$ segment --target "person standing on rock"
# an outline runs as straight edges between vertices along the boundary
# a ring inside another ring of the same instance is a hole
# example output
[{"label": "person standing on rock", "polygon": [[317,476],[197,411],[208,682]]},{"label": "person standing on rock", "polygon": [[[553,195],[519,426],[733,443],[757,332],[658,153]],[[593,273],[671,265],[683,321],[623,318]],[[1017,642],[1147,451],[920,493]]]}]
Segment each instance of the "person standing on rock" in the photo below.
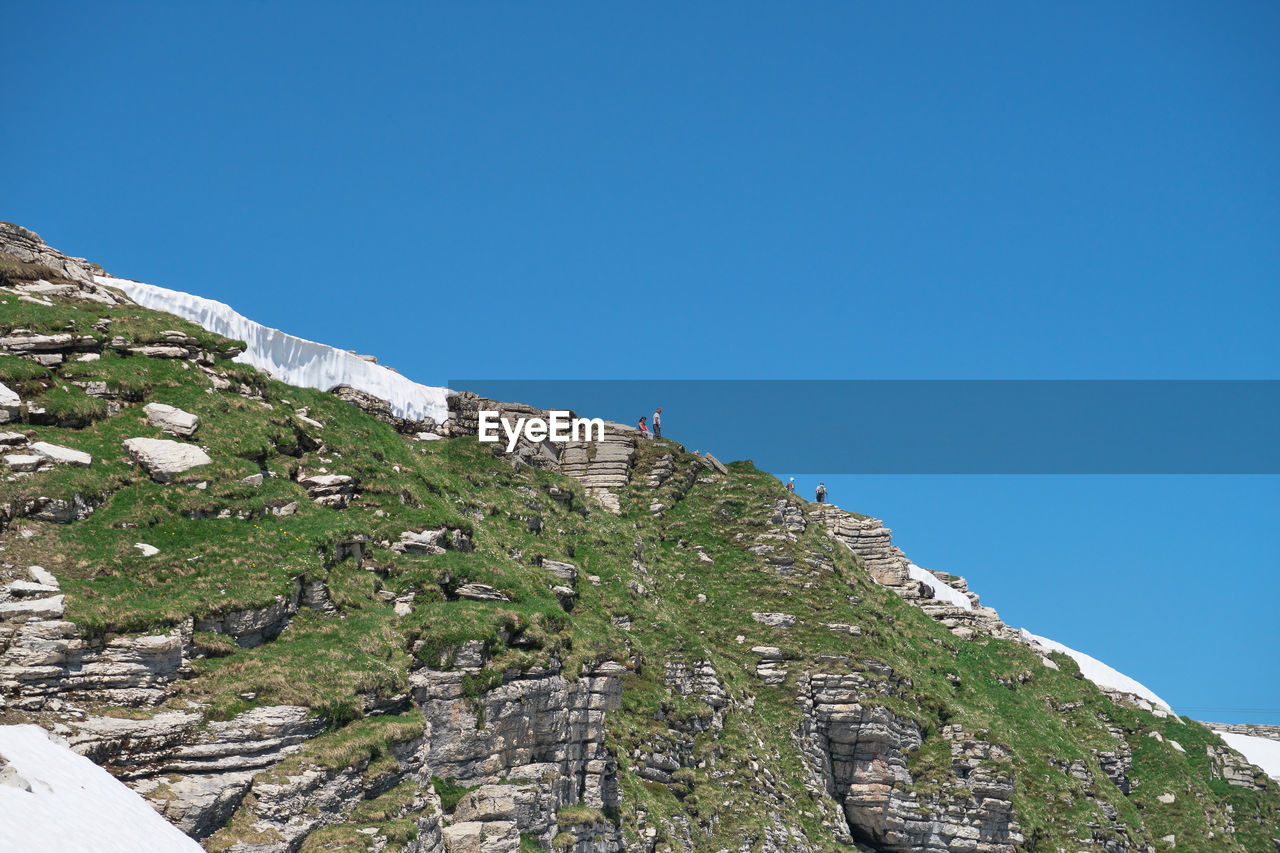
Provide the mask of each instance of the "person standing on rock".
[{"label": "person standing on rock", "polygon": [[661,437],[661,416],[662,408],[658,407],[654,413],[652,418],[653,432],[653,436],[655,439]]},{"label": "person standing on rock", "polygon": [[640,419],[637,427],[640,433],[642,438],[651,438],[650,432],[646,423],[646,419],[643,415]]},{"label": "person standing on rock", "polygon": [[824,482],[820,482],[816,490],[816,503],[825,503],[827,492]]}]

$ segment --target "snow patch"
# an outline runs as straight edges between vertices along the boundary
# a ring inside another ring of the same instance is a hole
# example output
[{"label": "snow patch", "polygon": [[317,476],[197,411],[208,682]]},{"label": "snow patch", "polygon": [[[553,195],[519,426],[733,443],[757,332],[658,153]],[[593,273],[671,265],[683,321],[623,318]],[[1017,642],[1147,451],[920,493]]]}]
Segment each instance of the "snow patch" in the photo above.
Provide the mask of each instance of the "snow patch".
[{"label": "snow patch", "polygon": [[922,582],[931,590],[933,599],[940,600],[959,608],[966,609],[972,609],[972,603],[968,597],[943,582],[930,572],[912,563],[908,563],[909,576],[914,580]]},{"label": "snow patch", "polygon": [[1264,737],[1230,732],[1217,731],[1216,733],[1233,749],[1240,753],[1251,763],[1259,767],[1271,778],[1280,781],[1280,741]]},{"label": "snow patch", "polygon": [[159,815],[138,795],[91,761],[54,740],[50,734],[36,725],[0,726],[0,757],[8,762],[5,782],[0,784],[0,848],[55,853],[81,853],[89,849],[101,853],[199,853],[203,848]]},{"label": "snow patch", "polygon": [[1051,651],[1060,651],[1075,660],[1084,676],[1100,687],[1120,692],[1132,694],[1142,698],[1155,705],[1172,712],[1171,706],[1143,684],[1127,676],[1093,657],[1046,638],[1031,633],[1020,628],[1020,634],[1024,642]]},{"label": "snow patch", "polygon": [[255,367],[288,384],[328,391],[338,385],[348,385],[389,402],[394,415],[416,421],[430,417],[440,424],[448,418],[447,402],[448,388],[421,385],[385,367],[365,361],[346,351],[291,335],[250,320],[223,303],[174,290],[129,280],[97,275],[98,284],[120,290],[140,306],[174,314],[217,334],[247,343],[247,350],[233,360]]}]

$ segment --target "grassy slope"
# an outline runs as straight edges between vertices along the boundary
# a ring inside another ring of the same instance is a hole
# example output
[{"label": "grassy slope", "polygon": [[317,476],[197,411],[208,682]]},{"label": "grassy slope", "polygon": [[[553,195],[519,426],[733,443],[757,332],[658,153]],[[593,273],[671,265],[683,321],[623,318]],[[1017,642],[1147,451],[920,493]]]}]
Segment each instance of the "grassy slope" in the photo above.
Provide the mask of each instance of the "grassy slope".
[{"label": "grassy slope", "polygon": [[[1083,796],[1109,802],[1136,841],[1172,835],[1200,850],[1270,850],[1280,795],[1274,782],[1263,795],[1212,781],[1204,748],[1215,737],[1197,724],[1155,717],[1108,701],[1061,655],[1055,672],[1022,645],[1000,641],[963,642],[870,580],[850,554],[813,526],[792,546],[798,571],[785,577],[745,547],[767,532],[773,502],[786,496],[778,481],[742,462],[721,477],[696,467],[700,481],[679,501],[674,486],[697,461],[668,440],[643,445],[633,486],[623,490],[621,517],[594,508],[574,481],[529,468],[518,471],[469,438],[412,444],[366,414],[323,393],[282,385],[225,361],[217,369],[262,391],[270,406],[213,388],[202,372],[184,363],[108,354],[97,362],[67,364],[52,372],[18,359],[0,357],[0,379],[30,398],[90,410],[85,428],[24,427],[36,437],[89,451],[96,460],[90,469],[61,468],[0,486],[0,502],[80,494],[101,505],[87,520],[67,526],[18,521],[34,538],[4,534],[7,562],[44,564],[62,579],[70,617],[92,634],[164,629],[183,619],[263,606],[291,590],[296,577],[325,580],[344,619],[304,611],[276,641],[245,651],[217,636],[196,637],[210,654],[176,690],[175,707],[201,700],[211,718],[226,718],[255,704],[302,703],[334,722],[334,730],[312,746],[316,764],[376,762],[387,741],[412,736],[412,721],[370,728],[360,719],[365,703],[404,691],[411,655],[435,665],[466,638],[488,642],[491,676],[472,680],[477,691],[508,669],[559,658],[571,677],[594,661],[641,659],[647,664],[626,679],[623,709],[612,716],[609,738],[623,769],[623,829],[632,832],[636,811],[688,817],[701,850],[729,847],[766,817],[754,806],[752,758],[771,771],[788,802],[787,815],[816,841],[825,805],[804,792],[807,773],[792,743],[800,714],[793,697],[796,674],[819,654],[848,656],[850,663],[823,662],[824,672],[883,660],[915,684],[908,698],[882,700],[924,724],[926,741],[911,763],[923,794],[950,757],[937,729],[948,722],[1011,747],[1018,782],[1017,811],[1032,849],[1055,850],[1106,819]],[[754,710],[729,713],[723,731],[693,737],[694,754],[709,759],[708,768],[682,772],[675,791],[625,773],[633,751],[670,736],[668,722],[710,714],[700,701],[675,698],[661,684],[665,660],[710,660],[737,701],[754,696]],[[122,438],[161,435],[131,406],[113,417],[66,381],[103,381],[133,399],[171,403],[201,416],[197,441],[215,461],[169,485],[155,485],[126,460]],[[173,317],[139,309],[61,303],[51,308],[11,302],[0,307],[0,332],[18,327],[155,341],[163,329],[184,329],[215,352],[230,345]],[[402,531],[445,526],[474,532],[475,552],[413,557],[373,547],[362,570],[336,558],[336,544],[357,533],[394,542]],[[378,825],[398,839],[408,839],[397,788],[309,843],[317,849],[364,844],[351,827]],[[362,498],[345,511],[316,506],[291,478],[323,468],[358,478]],[[1133,794],[1122,796],[1098,768],[1092,750],[1114,750],[1108,726],[1123,728],[1134,751]],[[754,674],[756,644],[779,645],[798,658],[784,687],[763,687]],[[578,605],[567,615],[549,589],[554,580],[537,566],[541,557],[572,561],[580,570]],[[511,595],[511,603],[448,601],[441,590],[468,581],[490,583]],[[657,493],[641,484],[655,457],[673,453],[678,471]],[[789,612],[800,618],[791,630],[770,629],[751,620],[752,610]],[[377,590],[416,594],[413,615],[399,618]],[[1095,779],[1086,787],[1049,762],[1083,760]],[[863,636],[851,638],[826,629],[828,621],[858,624]],[[263,469],[275,475],[256,489],[240,479]],[[293,414],[301,406],[326,427],[316,431]],[[658,520],[647,510],[654,497],[672,507]],[[268,509],[295,501],[294,516],[276,518]],[[553,485],[574,496],[568,507],[548,496]],[[155,544],[161,553],[144,559],[133,543]],[[835,570],[807,568],[805,555],[820,557]],[[105,315],[114,318],[108,334],[92,330]],[[631,617],[630,632],[611,623],[617,614]],[[532,514],[545,522],[539,535],[528,532]],[[996,680],[1026,674],[1013,690]],[[1232,809],[1236,835],[1222,832]],[[1155,799],[1167,791],[1178,797],[1170,806]],[[643,571],[632,567],[639,538]]]}]

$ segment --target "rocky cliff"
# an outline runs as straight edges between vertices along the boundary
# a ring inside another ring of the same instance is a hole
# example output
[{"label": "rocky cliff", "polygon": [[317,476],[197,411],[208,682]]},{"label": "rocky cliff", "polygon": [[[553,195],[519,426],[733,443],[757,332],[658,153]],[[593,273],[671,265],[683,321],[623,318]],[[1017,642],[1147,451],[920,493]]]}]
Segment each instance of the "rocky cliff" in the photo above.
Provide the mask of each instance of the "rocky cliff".
[{"label": "rocky cliff", "polygon": [[0,226],[0,454],[0,723],[36,723],[64,737],[208,850],[592,851],[1045,851],[1275,851],[1280,788],[1211,730],[1129,693],[1099,690],[1069,655],[1026,641],[959,579],[913,566],[878,519],[800,500],[746,461],[729,464],[611,423],[602,442],[520,444],[510,455],[474,441],[479,408],[536,415],[534,407],[453,394],[446,420],[409,420],[361,388],[308,389],[283,384],[232,360],[245,346],[104,288],[90,264],[58,254],[22,228]]}]

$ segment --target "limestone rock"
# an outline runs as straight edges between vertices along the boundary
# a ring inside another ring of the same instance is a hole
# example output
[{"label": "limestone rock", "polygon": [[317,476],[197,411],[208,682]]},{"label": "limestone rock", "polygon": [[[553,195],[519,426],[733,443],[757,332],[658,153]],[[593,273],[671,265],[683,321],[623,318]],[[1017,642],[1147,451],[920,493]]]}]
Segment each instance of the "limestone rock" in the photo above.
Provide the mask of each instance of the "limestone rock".
[{"label": "limestone rock", "polygon": [[32,472],[36,470],[46,461],[46,457],[40,455],[28,454],[10,454],[4,457],[4,461],[10,470],[16,472]]},{"label": "limestone rock", "polygon": [[125,439],[124,444],[131,457],[143,467],[154,481],[162,483],[170,482],[176,476],[191,469],[213,463],[212,459],[201,449],[194,445],[164,439],[140,438]]},{"label": "limestone rock", "polygon": [[134,548],[140,551],[143,557],[150,557],[159,553],[159,549],[149,544],[138,542],[140,543],[135,543]]},{"label": "limestone rock", "polygon": [[400,534],[400,541],[393,544],[390,549],[398,553],[437,555],[445,553],[444,544],[447,532],[445,528],[437,530],[405,531]]},{"label": "limestone rock", "polygon": [[571,586],[576,582],[578,572],[576,566],[569,563],[545,559],[542,562],[542,567],[557,577],[564,581],[566,585]]},{"label": "limestone rock", "polygon": [[509,597],[492,586],[481,583],[469,583],[457,588],[458,597],[470,600],[481,601],[510,601]]},{"label": "limestone rock", "polygon": [[93,296],[93,301],[115,303],[124,301],[95,283],[93,276],[95,268],[84,259],[70,257],[45,244],[38,234],[26,228],[10,223],[0,223],[0,249],[25,263],[46,268],[49,277],[76,283],[85,299]]},{"label": "limestone rock", "polygon": [[92,462],[92,456],[82,451],[46,442],[41,441],[32,443],[29,449],[33,452],[57,464],[65,464],[80,467],[89,467]]},{"label": "limestone rock", "polygon": [[191,438],[195,433],[199,423],[199,419],[196,415],[163,403],[150,403],[142,407],[149,423],[167,433],[182,438]]},{"label": "limestone rock", "polygon": [[356,482],[351,476],[338,474],[317,474],[298,479],[298,483],[306,490],[308,495],[316,504],[341,509],[349,505],[356,492]]},{"label": "limestone rock", "polygon": [[770,627],[784,629],[792,627],[796,623],[796,618],[793,614],[782,613],[760,612],[752,612],[752,617],[754,621]]},{"label": "limestone rock", "polygon": [[477,822],[473,821],[453,824],[442,829],[446,853],[519,853],[520,847],[519,831],[515,823],[508,821],[499,821]]},{"label": "limestone rock", "polygon": [[7,386],[0,382],[0,422],[6,422],[18,418],[21,410],[21,401],[19,395]]},{"label": "limestone rock", "polygon": [[23,598],[57,595],[60,588],[56,583],[52,585],[23,580],[13,580],[5,587],[14,597]]},{"label": "limestone rock", "polygon": [[40,584],[54,587],[58,587],[59,583],[55,576],[40,566],[36,565],[28,566],[28,574],[35,582]]},{"label": "limestone rock", "polygon": [[62,594],[46,598],[18,600],[12,600],[0,603],[0,621],[19,621],[25,619],[60,619],[65,611],[65,598]]}]

